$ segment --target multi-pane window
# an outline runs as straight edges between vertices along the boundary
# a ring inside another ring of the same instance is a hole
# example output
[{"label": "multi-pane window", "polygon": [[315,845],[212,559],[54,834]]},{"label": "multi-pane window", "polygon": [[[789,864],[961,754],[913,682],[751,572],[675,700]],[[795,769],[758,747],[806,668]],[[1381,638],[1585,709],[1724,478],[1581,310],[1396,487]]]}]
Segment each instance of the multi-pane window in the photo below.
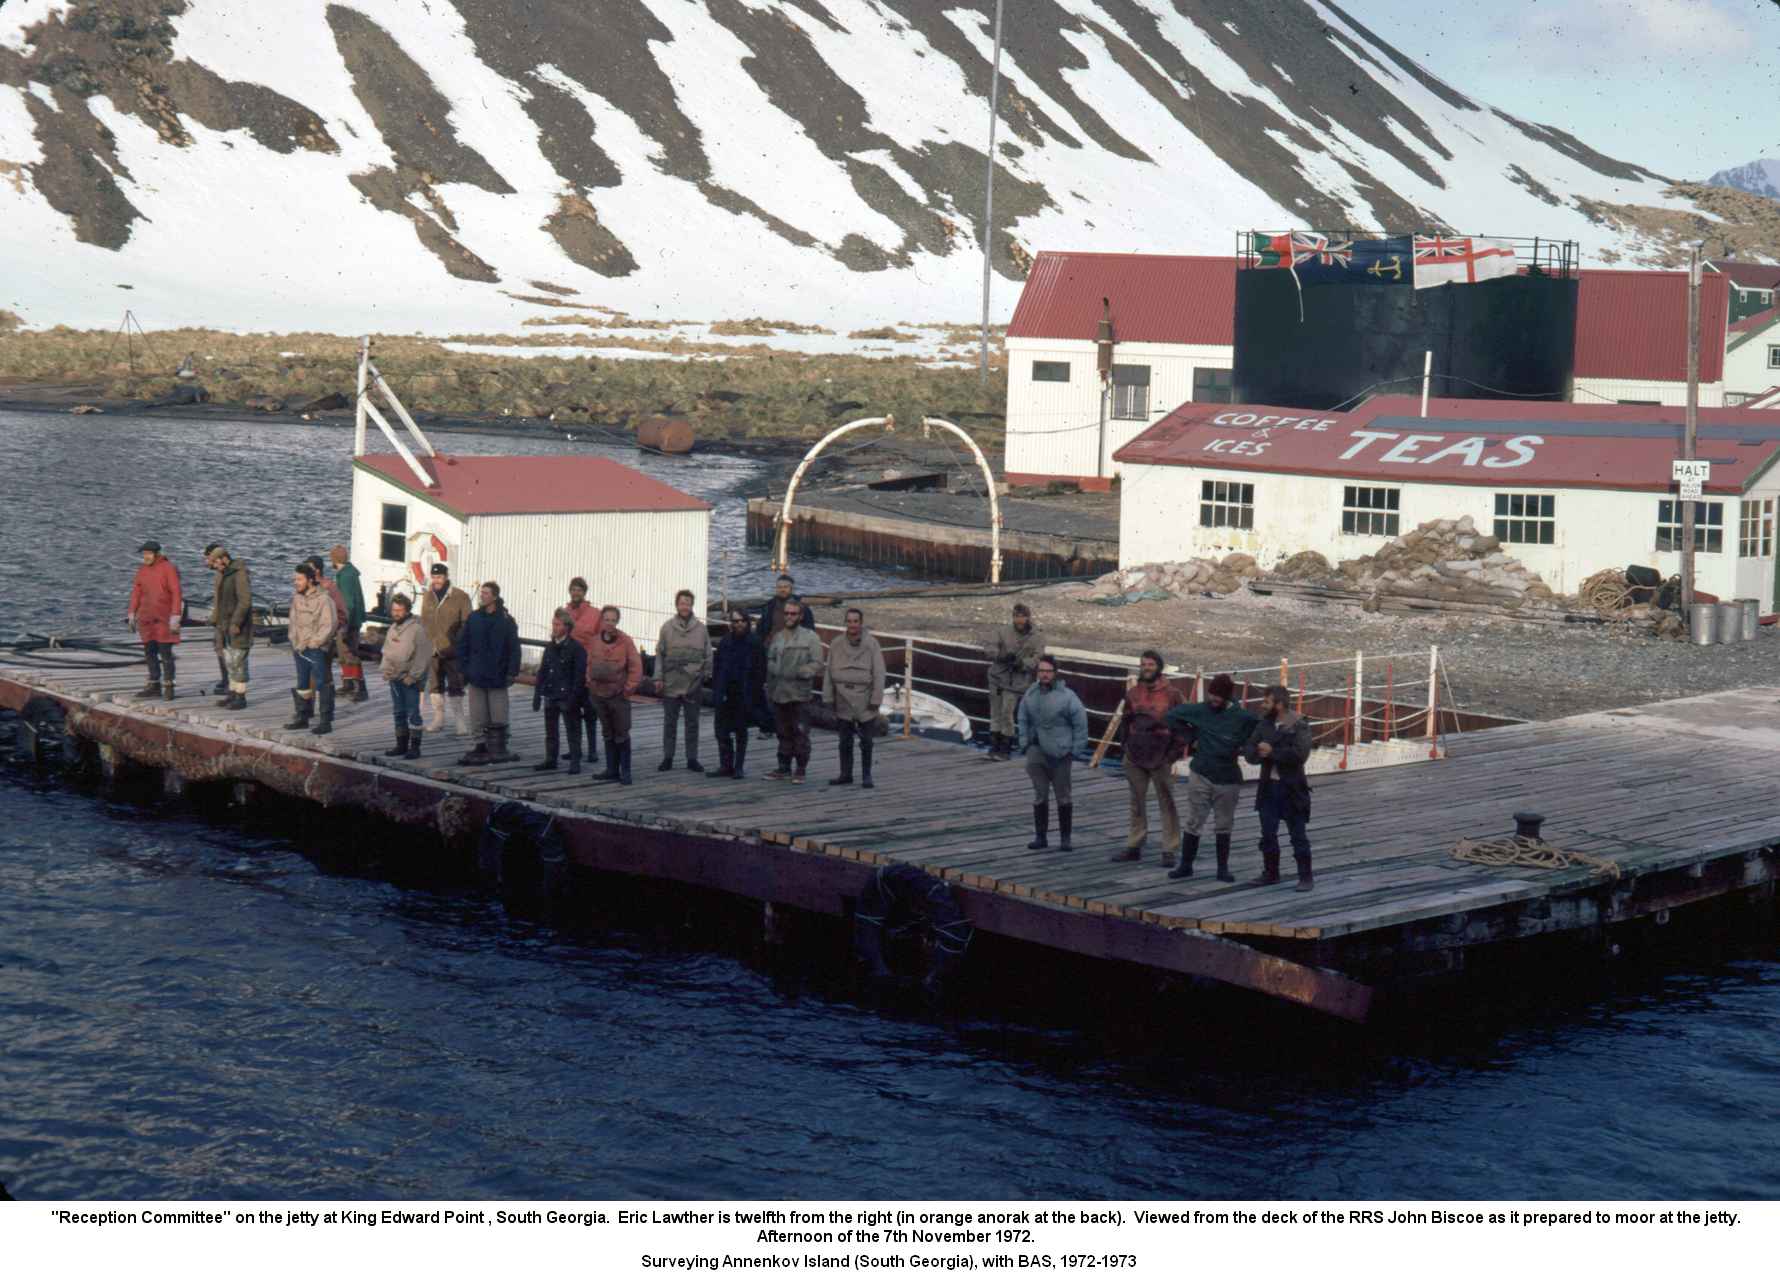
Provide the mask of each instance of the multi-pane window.
[{"label": "multi-pane window", "polygon": [[1740,517],[1739,556],[1745,558],[1765,558],[1773,555],[1776,502],[1773,498],[1761,499],[1746,499],[1742,501]]},{"label": "multi-pane window", "polygon": [[1780,345],[1768,345],[1768,365],[1769,369],[1780,369]]},{"label": "multi-pane window", "polygon": [[[1694,502],[1695,520],[1695,551],[1714,553],[1721,552],[1723,545],[1723,502]],[[1657,551],[1681,551],[1683,546],[1683,500],[1660,500],[1655,545]]]},{"label": "multi-pane window", "polygon": [[1065,361],[1035,361],[1033,364],[1032,381],[1067,383],[1070,379],[1070,364]]},{"label": "multi-pane window", "polygon": [[1250,483],[1204,480],[1202,484],[1200,523],[1202,527],[1227,528],[1249,530],[1253,528],[1254,485]]},{"label": "multi-pane window", "polygon": [[382,507],[380,550],[380,561],[403,562],[406,558],[407,505],[384,503]]},{"label": "multi-pane window", "polygon": [[1112,369],[1112,415],[1114,419],[1147,420],[1149,416],[1150,369],[1147,365],[1115,364]]},{"label": "multi-pane window", "polygon": [[1192,401],[1227,403],[1233,401],[1233,373],[1230,369],[1210,368],[1195,368],[1193,375],[1193,388]]},{"label": "multi-pane window", "polygon": [[1342,516],[1342,534],[1363,535],[1393,537],[1399,534],[1399,512],[1400,490],[1393,488],[1346,485],[1344,489]]},{"label": "multi-pane window", "polygon": [[1555,496],[1548,494],[1497,493],[1494,497],[1494,516],[1493,535],[1504,543],[1551,545],[1555,542]]}]

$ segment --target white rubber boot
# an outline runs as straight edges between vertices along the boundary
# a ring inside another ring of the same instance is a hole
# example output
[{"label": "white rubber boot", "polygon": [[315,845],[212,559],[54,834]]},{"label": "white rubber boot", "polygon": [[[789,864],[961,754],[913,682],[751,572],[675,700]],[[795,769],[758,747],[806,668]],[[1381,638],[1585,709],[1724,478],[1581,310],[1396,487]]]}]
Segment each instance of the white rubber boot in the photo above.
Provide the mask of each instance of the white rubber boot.
[{"label": "white rubber boot", "polygon": [[463,697],[450,697],[449,702],[454,725],[454,732],[459,737],[468,737],[470,733],[466,701]]},{"label": "white rubber boot", "polygon": [[445,695],[441,693],[430,693],[426,696],[428,700],[428,709],[425,732],[435,733],[442,732],[446,726],[446,718]]}]

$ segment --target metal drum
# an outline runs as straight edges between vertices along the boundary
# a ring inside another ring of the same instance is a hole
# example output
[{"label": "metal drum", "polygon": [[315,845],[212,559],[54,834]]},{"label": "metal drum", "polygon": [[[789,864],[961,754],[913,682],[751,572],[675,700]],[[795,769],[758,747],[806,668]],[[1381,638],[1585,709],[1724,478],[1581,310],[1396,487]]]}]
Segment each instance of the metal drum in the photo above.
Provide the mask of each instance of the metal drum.
[{"label": "metal drum", "polygon": [[1759,599],[1753,598],[1739,599],[1739,604],[1743,607],[1742,626],[1742,635],[1744,640],[1753,640],[1758,635],[1761,603]]},{"label": "metal drum", "polygon": [[1689,625],[1690,639],[1693,644],[1703,646],[1714,645],[1718,640],[1719,609],[1716,603],[1696,602],[1689,607]]},{"label": "metal drum", "polygon": [[1744,640],[1743,625],[1743,607],[1740,600],[1718,601],[1718,629],[1717,634],[1719,642],[1725,644],[1739,643]]}]

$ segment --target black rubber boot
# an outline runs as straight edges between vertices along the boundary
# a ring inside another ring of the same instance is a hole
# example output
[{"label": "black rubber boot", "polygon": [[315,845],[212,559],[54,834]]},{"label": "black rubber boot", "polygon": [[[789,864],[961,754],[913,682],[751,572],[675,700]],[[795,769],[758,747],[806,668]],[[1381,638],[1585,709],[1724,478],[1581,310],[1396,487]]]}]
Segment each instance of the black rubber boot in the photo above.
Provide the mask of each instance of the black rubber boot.
[{"label": "black rubber boot", "polygon": [[317,721],[310,731],[314,735],[320,736],[331,733],[335,704],[335,689],[331,680],[321,684],[318,689],[319,703],[319,712]]},{"label": "black rubber boot", "polygon": [[994,761],[1003,759],[1001,747],[1002,749],[1003,736],[992,731],[988,750],[986,754],[986,759]]},{"label": "black rubber boot", "polygon": [[662,760],[657,767],[658,772],[664,772],[671,771],[674,766],[674,756],[670,751]]},{"label": "black rubber boot", "polygon": [[409,748],[410,731],[404,727],[400,727],[395,730],[395,744],[392,748],[384,750],[383,755],[390,757],[405,757]]},{"label": "black rubber boot", "polygon": [[720,763],[716,769],[707,772],[707,777],[732,777],[734,773],[735,747],[729,736],[719,735],[717,741]]},{"label": "black rubber boot", "polygon": [[839,776],[829,781],[828,785],[833,786],[851,785],[853,781],[854,751],[851,738],[841,740],[839,753],[840,763],[840,772]]},{"label": "black rubber boot", "polygon": [[1227,834],[1216,834],[1215,840],[1217,864],[1217,871],[1216,878],[1223,882],[1234,882],[1235,878],[1229,869],[1229,860],[1231,848],[1231,835]]},{"label": "black rubber boot", "polygon": [[621,785],[632,785],[632,743],[627,740],[617,746],[620,753],[619,770],[619,781]]},{"label": "black rubber boot", "polygon": [[874,785],[872,770],[873,749],[869,739],[861,739],[861,787],[867,789],[872,789]]},{"label": "black rubber boot", "polygon": [[176,697],[176,690],[173,681],[166,681],[162,683],[161,694],[164,701],[173,701]]},{"label": "black rubber boot", "polygon": [[509,726],[491,726],[490,731],[492,736],[490,742],[490,762],[499,763],[515,761],[520,758],[508,748],[507,742],[510,732]]},{"label": "black rubber boot", "polygon": [[620,776],[620,770],[619,759],[622,745],[616,742],[610,742],[607,749],[607,758],[605,768],[602,773],[598,775],[596,780],[605,781],[617,781]]},{"label": "black rubber boot", "polygon": [[1276,884],[1280,882],[1280,853],[1276,850],[1262,850],[1263,868],[1261,873],[1252,880],[1253,884],[1261,886]]},{"label": "black rubber boot", "polygon": [[162,685],[157,679],[149,682],[132,697],[143,700],[159,698],[162,696]]},{"label": "black rubber boot", "polygon": [[365,679],[362,675],[354,679],[354,685],[353,702],[358,703],[363,703],[368,701],[370,697]]},{"label": "black rubber boot", "polygon": [[1028,850],[1036,851],[1048,848],[1049,805],[1047,801],[1033,804],[1033,820],[1035,831],[1035,837],[1027,846]]},{"label": "black rubber boot", "polygon": [[460,757],[459,764],[465,766],[477,766],[491,763],[490,737],[492,730],[485,727],[483,731],[483,737],[471,750]]},{"label": "black rubber boot", "polygon": [[236,692],[229,692],[220,705],[224,710],[237,711],[244,710],[247,706],[247,700],[244,694]]},{"label": "black rubber boot", "polygon": [[1067,852],[1072,850],[1073,804],[1068,805],[1059,805],[1058,812],[1059,839],[1058,850]]},{"label": "black rubber boot", "polygon": [[1314,885],[1311,854],[1294,854],[1298,875],[1298,881],[1296,885],[1296,891],[1303,892],[1313,891]]},{"label": "black rubber boot", "polygon": [[749,742],[747,729],[736,734],[735,743],[734,768],[730,778],[739,780],[745,778],[745,757]]},{"label": "black rubber boot", "polygon": [[223,695],[229,693],[229,688],[230,684],[226,676],[213,685],[211,691],[212,695]]},{"label": "black rubber boot", "polygon": [[585,741],[584,754],[586,762],[590,765],[597,764],[599,760],[598,736],[599,732],[598,723],[589,710],[587,715],[582,719],[582,727],[585,733]]},{"label": "black rubber boot", "polygon": [[557,757],[553,755],[549,755],[544,760],[537,763],[532,766],[533,772],[540,772],[555,771],[558,767]]},{"label": "black rubber boot", "polygon": [[293,689],[290,691],[295,707],[293,717],[285,723],[284,728],[289,730],[308,729],[312,720],[314,700],[303,697],[299,691]]},{"label": "black rubber boot", "polygon": [[1182,833],[1179,865],[1167,873],[1168,877],[1174,879],[1191,878],[1194,873],[1194,864],[1200,845],[1200,836],[1190,833]]},{"label": "black rubber boot", "polygon": [[410,730],[406,755],[407,759],[418,759],[421,754],[422,729],[417,728]]}]

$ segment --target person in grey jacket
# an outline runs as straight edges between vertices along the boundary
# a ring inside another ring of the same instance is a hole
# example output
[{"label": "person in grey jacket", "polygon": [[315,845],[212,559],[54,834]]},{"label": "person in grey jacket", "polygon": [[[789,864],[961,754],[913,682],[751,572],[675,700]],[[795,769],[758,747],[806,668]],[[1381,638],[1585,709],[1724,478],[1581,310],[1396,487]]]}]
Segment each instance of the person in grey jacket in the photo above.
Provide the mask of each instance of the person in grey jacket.
[{"label": "person in grey jacket", "polygon": [[1049,799],[1054,790],[1058,809],[1059,850],[1071,851],[1073,814],[1071,784],[1072,760],[1088,758],[1088,726],[1086,712],[1078,697],[1057,676],[1057,661],[1047,653],[1036,660],[1036,682],[1023,695],[1016,715],[1017,745],[1034,791],[1033,817],[1036,837],[1027,845],[1030,850],[1048,849]]},{"label": "person in grey jacket", "polygon": [[863,611],[850,607],[845,613],[845,635],[830,641],[824,684],[824,701],[836,716],[839,730],[840,775],[828,784],[841,787],[853,782],[854,741],[858,740],[862,765],[861,787],[873,788],[873,732],[877,726],[886,680],[885,664],[878,641],[864,629]]},{"label": "person in grey jacket", "polygon": [[1286,822],[1298,872],[1297,891],[1311,891],[1314,887],[1311,846],[1307,831],[1312,801],[1304,769],[1313,747],[1311,723],[1290,707],[1290,693],[1285,686],[1273,685],[1266,689],[1262,719],[1244,746],[1245,759],[1261,768],[1255,799],[1261,825],[1260,847],[1264,871],[1252,881],[1259,886],[1280,883],[1279,823]]},{"label": "person in grey jacket", "polygon": [[382,673],[388,685],[394,716],[395,746],[383,753],[392,757],[419,758],[423,730],[419,699],[431,669],[433,648],[424,626],[413,613],[411,598],[397,592],[388,601],[391,622],[385,632],[380,651]]},{"label": "person in grey jacket", "polygon": [[673,769],[678,721],[684,715],[686,770],[702,774],[703,766],[698,762],[699,724],[705,684],[712,669],[711,641],[705,621],[693,614],[695,594],[683,588],[675,595],[675,615],[662,624],[654,654],[657,688],[663,711],[663,757],[657,769],[664,772]]},{"label": "person in grey jacket", "polygon": [[766,695],[772,705],[778,742],[778,768],[765,776],[769,779],[803,783],[810,755],[810,740],[807,713],[815,678],[823,666],[823,644],[814,630],[801,626],[802,603],[793,600],[785,602],[783,626],[770,639],[766,656]]}]

